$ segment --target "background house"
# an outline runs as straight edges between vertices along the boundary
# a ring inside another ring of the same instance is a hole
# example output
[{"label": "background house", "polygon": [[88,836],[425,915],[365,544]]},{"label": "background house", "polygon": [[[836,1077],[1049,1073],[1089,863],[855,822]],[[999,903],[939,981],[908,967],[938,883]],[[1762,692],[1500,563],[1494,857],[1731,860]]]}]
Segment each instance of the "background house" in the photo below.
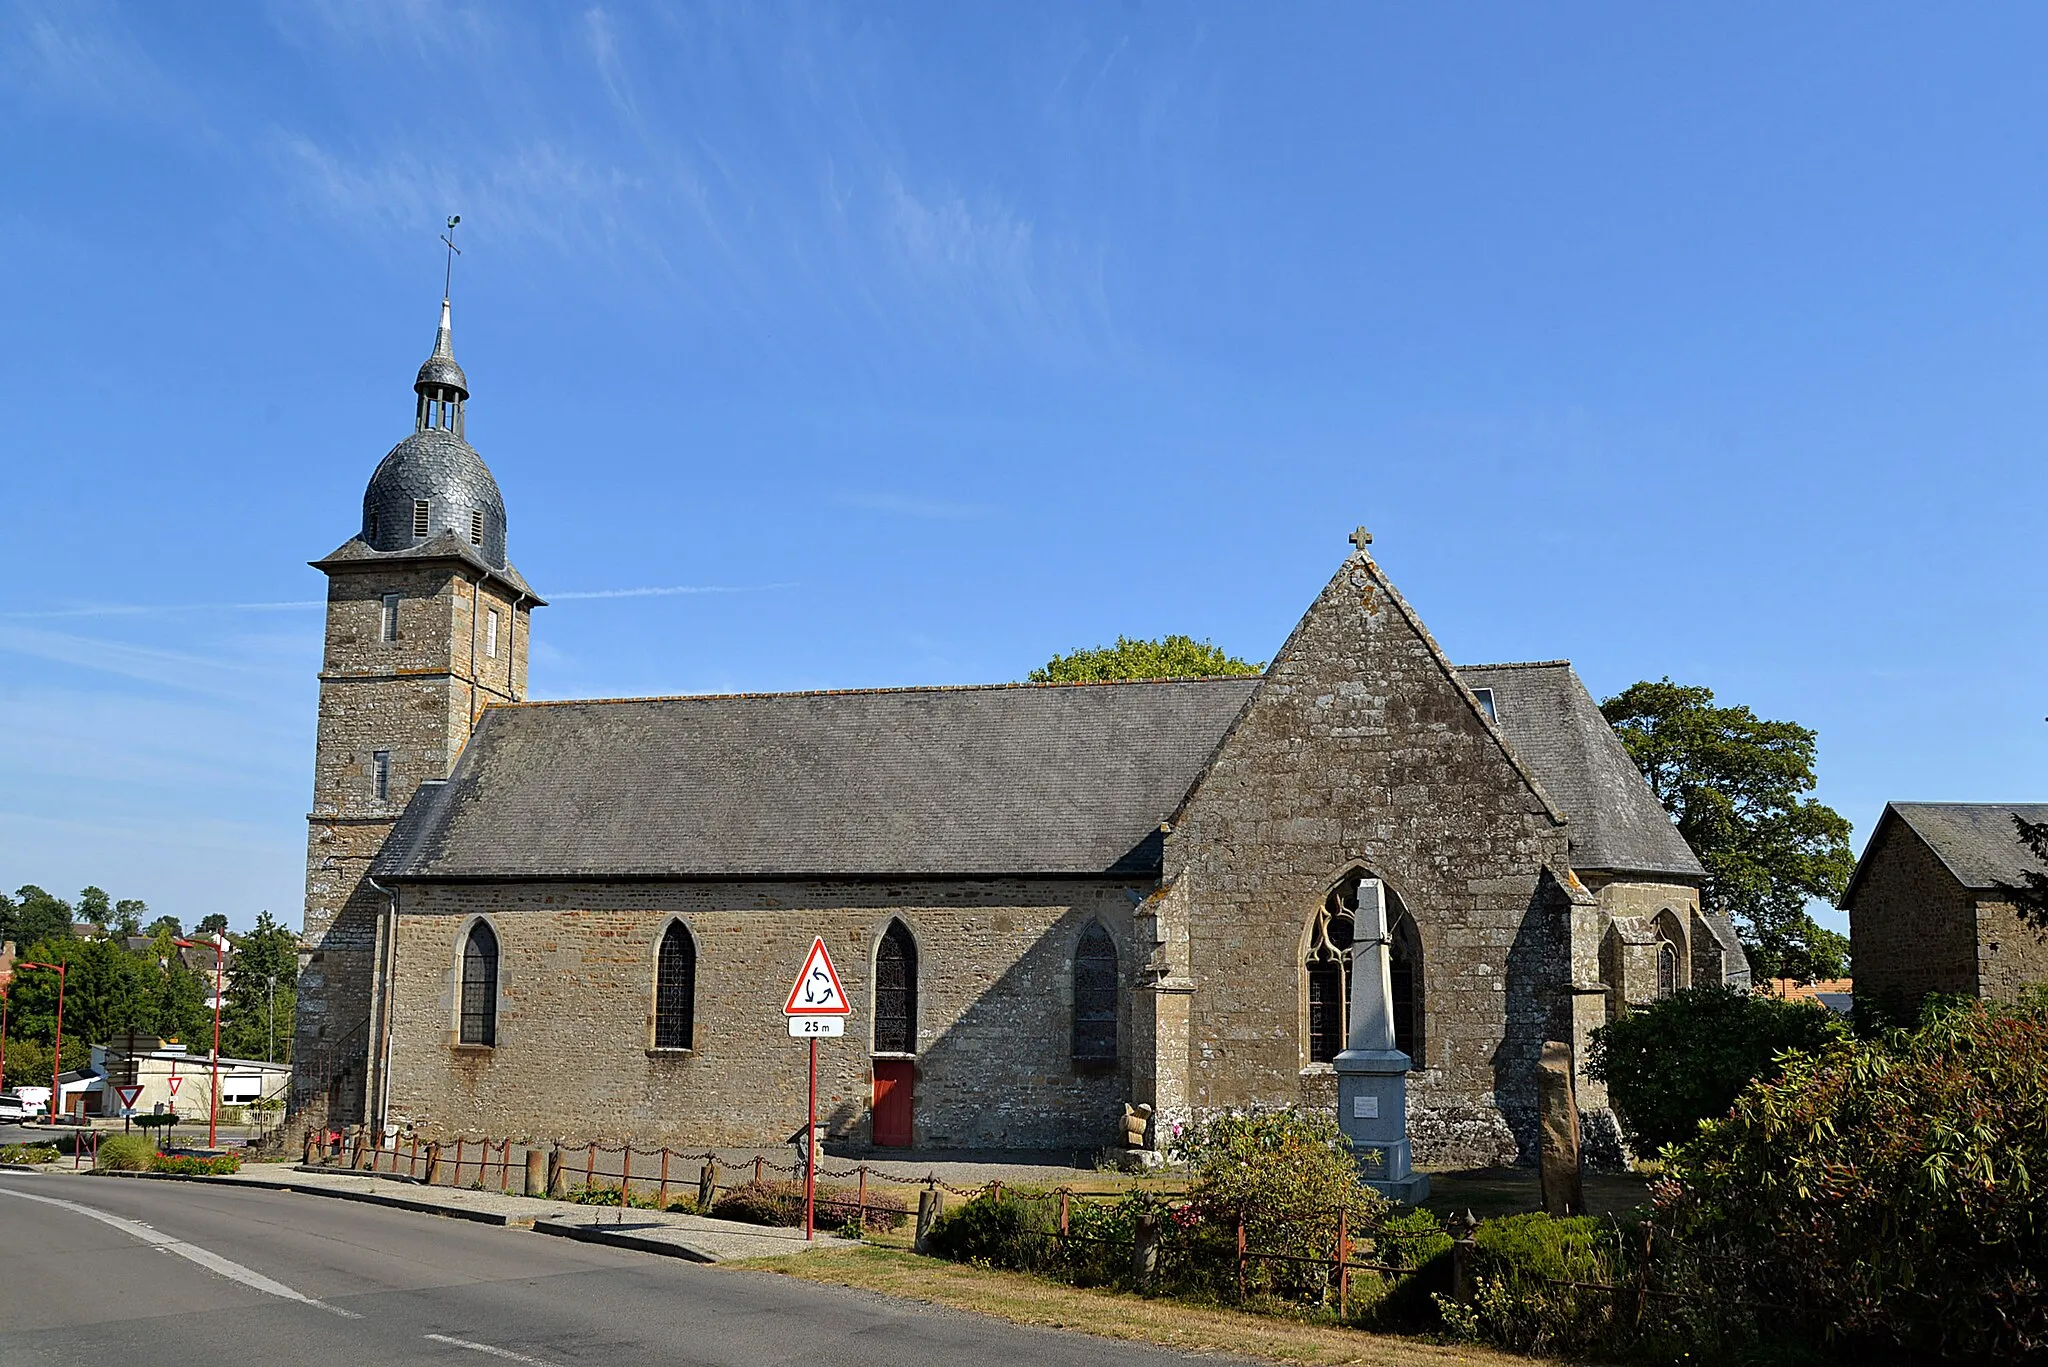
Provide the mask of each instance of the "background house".
[{"label": "background house", "polygon": [[1912,1010],[1930,992],[2012,1001],[2026,984],[2048,981],[2048,938],[2021,920],[2003,884],[2019,884],[2022,873],[2036,865],[2019,839],[2014,816],[2033,822],[2048,821],[2048,803],[1889,803],[1876,826],[1842,900],[1850,915],[1856,995],[1892,1010]]}]

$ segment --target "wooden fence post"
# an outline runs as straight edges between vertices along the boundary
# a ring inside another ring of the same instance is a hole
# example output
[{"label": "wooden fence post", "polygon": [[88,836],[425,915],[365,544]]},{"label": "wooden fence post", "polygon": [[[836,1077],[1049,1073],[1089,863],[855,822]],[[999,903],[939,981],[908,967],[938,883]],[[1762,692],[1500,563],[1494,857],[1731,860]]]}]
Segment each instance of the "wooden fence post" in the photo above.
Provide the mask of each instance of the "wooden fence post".
[{"label": "wooden fence post", "polygon": [[501,1193],[509,1193],[510,1159],[512,1142],[509,1137],[502,1141],[501,1156]]},{"label": "wooden fence post", "polygon": [[1245,1222],[1241,1212],[1236,1220],[1237,1270],[1238,1294],[1240,1302],[1244,1301],[1246,1294],[1246,1257],[1247,1247]]},{"label": "wooden fence post", "polygon": [[763,1182],[763,1168],[764,1158],[758,1154],[754,1162],[754,1182],[759,1183]]},{"label": "wooden fence post", "polygon": [[716,1201],[719,1170],[719,1166],[715,1157],[707,1157],[700,1169],[698,1200],[701,1214],[709,1215]]},{"label": "wooden fence post", "polygon": [[919,1192],[914,1243],[914,1252],[925,1253],[929,1235],[940,1211],[940,1196],[936,1189],[930,1186]]},{"label": "wooden fence post", "polygon": [[564,1153],[558,1141],[548,1152],[546,1158],[546,1193],[549,1198],[559,1200],[565,1196],[565,1172]]},{"label": "wooden fence post", "polygon": [[548,1193],[548,1154],[540,1149],[530,1147],[525,1150],[525,1171],[523,1183],[523,1195],[530,1197],[545,1197]]},{"label": "wooden fence post", "polygon": [[1063,1245],[1069,1234],[1070,1226],[1070,1193],[1068,1189],[1063,1187],[1060,1193],[1060,1207],[1059,1234]]},{"label": "wooden fence post", "polygon": [[1348,1293],[1350,1242],[1348,1227],[1348,1208],[1340,1208],[1337,1250],[1338,1265],[1339,1323],[1344,1323],[1348,1317]]},{"label": "wooden fence post", "polygon": [[408,1161],[408,1176],[417,1181],[418,1174],[419,1140],[417,1133],[411,1136],[410,1151]]},{"label": "wooden fence post", "polygon": [[863,1163],[858,1170],[858,1186],[856,1224],[858,1230],[865,1232],[865,1223],[867,1204],[867,1190],[868,1168]]},{"label": "wooden fence post", "polygon": [[622,1159],[622,1182],[620,1192],[620,1205],[622,1209],[628,1205],[630,1200],[630,1182],[631,1178],[630,1165],[632,1154],[632,1147],[630,1141],[623,1146]]},{"label": "wooden fence post", "polygon": [[430,1186],[438,1184],[441,1174],[441,1161],[442,1147],[438,1139],[428,1142],[427,1153],[426,1184]]},{"label": "wooden fence post", "polygon": [[454,1170],[451,1179],[451,1184],[457,1187],[461,1185],[460,1181],[463,1164],[464,1139],[459,1135],[455,1143]]},{"label": "wooden fence post", "polygon": [[591,1141],[587,1146],[585,1180],[584,1188],[587,1193],[594,1184],[594,1164],[596,1148],[595,1142]]},{"label": "wooden fence post", "polygon": [[660,1172],[656,1203],[657,1209],[666,1210],[668,1206],[668,1176],[670,1153],[664,1145],[660,1151]]}]

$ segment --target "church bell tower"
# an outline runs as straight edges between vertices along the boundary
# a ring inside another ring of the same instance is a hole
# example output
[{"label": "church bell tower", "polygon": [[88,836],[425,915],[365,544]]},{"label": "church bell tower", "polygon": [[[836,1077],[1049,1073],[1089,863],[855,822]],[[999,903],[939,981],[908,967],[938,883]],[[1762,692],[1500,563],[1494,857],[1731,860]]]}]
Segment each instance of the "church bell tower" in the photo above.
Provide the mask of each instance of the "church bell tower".
[{"label": "church bell tower", "polygon": [[446,779],[485,706],[525,699],[531,609],[544,605],[507,559],[505,508],[495,479],[466,438],[467,379],[453,355],[450,303],[444,295],[433,351],[415,377],[415,429],[379,463],[364,493],[360,531],[315,566],[329,578],[308,853],[304,937],[309,956],[300,973],[292,1103],[303,1128],[338,1126],[364,1121],[378,971],[395,900],[370,879],[370,864],[421,783]]}]

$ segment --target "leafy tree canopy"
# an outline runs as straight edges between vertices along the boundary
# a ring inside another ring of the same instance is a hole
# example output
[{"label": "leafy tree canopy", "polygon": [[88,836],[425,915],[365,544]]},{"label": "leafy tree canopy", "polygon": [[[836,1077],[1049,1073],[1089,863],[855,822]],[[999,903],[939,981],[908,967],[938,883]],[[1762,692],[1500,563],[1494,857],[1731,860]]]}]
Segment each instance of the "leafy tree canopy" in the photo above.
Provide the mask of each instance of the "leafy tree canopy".
[{"label": "leafy tree canopy", "polygon": [[1620,1123],[1636,1151],[1646,1156],[1694,1138],[1701,1121],[1727,1116],[1736,1099],[1754,1080],[1774,1080],[1782,1071],[1776,1057],[1787,1050],[1816,1051],[1850,1037],[1828,1008],[1809,1001],[1788,1001],[1716,985],[1689,989],[1630,1012],[1594,1031],[1586,1067],[1590,1076],[1605,1083]]},{"label": "leafy tree canopy", "polygon": [[184,933],[181,922],[176,916],[162,915],[149,922],[143,929],[143,933],[156,937],[166,934],[174,938],[183,937]]},{"label": "leafy tree canopy", "polygon": [[237,942],[236,953],[229,974],[223,1016],[222,1050],[231,1057],[288,1060],[294,1020],[298,945],[296,936],[265,911],[260,914],[253,930]]},{"label": "leafy tree canopy", "polygon": [[[1998,888],[2012,900],[2019,917],[2043,934],[2048,934],[2048,873],[2028,868],[2021,873],[2021,882],[2017,884],[2001,881]],[[2048,823],[2030,823],[2014,813],[2013,818],[2017,831],[2017,839],[2038,864],[2048,865]]]},{"label": "leafy tree canopy", "polygon": [[0,899],[0,940],[12,939],[23,948],[42,941],[68,937],[74,916],[71,904],[30,883],[19,888],[12,900]]},{"label": "leafy tree canopy", "polygon": [[1031,671],[1028,681],[1040,683],[1061,683],[1205,677],[1256,674],[1264,667],[1233,656],[1206,640],[1197,641],[1187,635],[1170,635],[1158,640],[1135,640],[1120,635],[1114,646],[1075,650],[1069,654],[1052,658],[1044,667]]},{"label": "leafy tree canopy", "polygon": [[218,933],[225,933],[228,929],[228,917],[223,913],[215,912],[203,917],[197,924],[194,931],[195,936],[208,936]]},{"label": "leafy tree canopy", "polygon": [[1640,682],[1601,703],[1601,710],[1706,869],[1705,902],[1736,917],[1755,969],[1762,974],[1809,980],[1842,976],[1847,971],[1848,939],[1815,923],[1807,908],[1811,899],[1838,900],[1854,868],[1849,821],[1808,795],[1815,785],[1816,732],[1795,723],[1760,719],[1746,706],[1716,706],[1711,689],[1674,684],[1668,677],[1659,682]]}]

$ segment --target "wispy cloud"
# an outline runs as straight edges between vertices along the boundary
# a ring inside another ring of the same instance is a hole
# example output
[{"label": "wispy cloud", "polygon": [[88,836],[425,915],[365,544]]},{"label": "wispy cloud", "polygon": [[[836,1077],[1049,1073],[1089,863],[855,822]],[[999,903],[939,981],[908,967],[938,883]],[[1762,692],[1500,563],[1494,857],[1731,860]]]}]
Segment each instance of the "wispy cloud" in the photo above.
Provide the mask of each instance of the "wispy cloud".
[{"label": "wispy cloud", "polygon": [[984,505],[909,497],[887,493],[844,493],[835,500],[844,505],[904,516],[935,520],[967,520],[987,516],[992,510]]}]

